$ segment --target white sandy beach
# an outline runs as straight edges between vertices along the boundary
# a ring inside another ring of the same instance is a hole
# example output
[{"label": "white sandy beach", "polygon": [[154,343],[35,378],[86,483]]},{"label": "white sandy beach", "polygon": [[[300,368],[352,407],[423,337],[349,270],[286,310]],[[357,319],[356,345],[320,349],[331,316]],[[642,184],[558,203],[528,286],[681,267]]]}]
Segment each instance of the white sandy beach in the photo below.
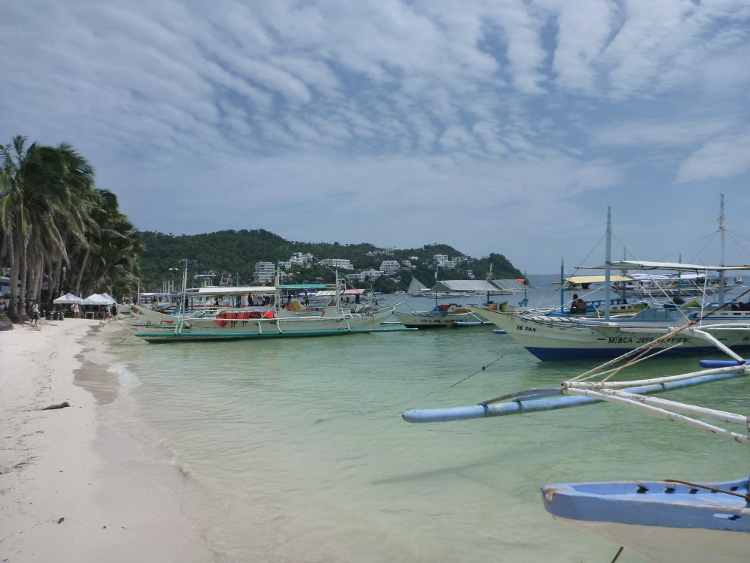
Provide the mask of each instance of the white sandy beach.
[{"label": "white sandy beach", "polygon": [[[135,444],[101,422],[99,416],[117,394],[117,377],[103,366],[86,362],[82,355],[85,347],[101,346],[101,331],[119,330],[115,323],[101,325],[98,321],[66,319],[62,322],[40,321],[39,329],[28,324],[0,334],[0,561],[12,563],[35,562],[124,562],[211,561],[213,557],[204,540],[182,514],[173,492],[174,471],[166,464],[145,458]],[[39,410],[66,401],[71,407],[52,410]]]}]

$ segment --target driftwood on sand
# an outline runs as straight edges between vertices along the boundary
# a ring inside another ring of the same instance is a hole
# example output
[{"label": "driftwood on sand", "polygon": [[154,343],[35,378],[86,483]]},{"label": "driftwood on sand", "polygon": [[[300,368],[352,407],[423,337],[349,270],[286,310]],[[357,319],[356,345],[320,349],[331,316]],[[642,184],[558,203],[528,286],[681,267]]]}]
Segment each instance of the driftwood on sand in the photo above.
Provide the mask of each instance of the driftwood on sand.
[{"label": "driftwood on sand", "polygon": [[38,410],[50,410],[59,409],[63,408],[70,407],[70,405],[67,401],[56,405],[51,405],[47,407]]}]

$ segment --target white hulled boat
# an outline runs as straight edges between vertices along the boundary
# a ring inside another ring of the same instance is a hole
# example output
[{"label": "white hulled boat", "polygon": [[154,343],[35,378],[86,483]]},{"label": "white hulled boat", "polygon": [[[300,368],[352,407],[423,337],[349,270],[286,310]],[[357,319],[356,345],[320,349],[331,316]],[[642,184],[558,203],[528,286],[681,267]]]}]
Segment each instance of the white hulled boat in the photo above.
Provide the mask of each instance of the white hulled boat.
[{"label": "white hulled boat", "polygon": [[[318,298],[322,300],[314,304],[308,301],[305,296],[292,298],[292,293],[298,294],[300,286],[285,285],[232,288],[201,288],[186,292],[179,311],[171,315],[136,307],[131,313],[133,319],[130,323],[137,336],[151,343],[163,342],[232,340],[256,338],[328,335],[369,332],[387,330],[381,327],[398,305],[376,309],[365,303],[352,303],[348,307],[341,298],[342,292],[338,282],[332,295]],[[192,301],[199,298],[201,307],[194,307]],[[287,299],[283,298],[282,291],[288,292]]]}]

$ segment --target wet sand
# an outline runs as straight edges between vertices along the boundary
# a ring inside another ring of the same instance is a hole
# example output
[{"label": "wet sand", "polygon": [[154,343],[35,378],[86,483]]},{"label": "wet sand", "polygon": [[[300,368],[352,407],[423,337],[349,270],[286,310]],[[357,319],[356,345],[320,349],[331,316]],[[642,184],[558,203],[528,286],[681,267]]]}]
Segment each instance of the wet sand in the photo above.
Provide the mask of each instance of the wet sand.
[{"label": "wet sand", "polygon": [[[212,561],[213,555],[193,524],[187,520],[175,498],[175,472],[164,462],[145,457],[136,444],[102,422],[102,416],[117,397],[119,380],[106,363],[94,363],[86,359],[86,350],[101,348],[104,332],[121,330],[117,323],[68,319],[61,322],[40,321],[40,326],[17,326],[11,331],[0,332],[0,522],[0,562],[55,562]],[[71,407],[49,410],[41,409],[68,401]]]}]

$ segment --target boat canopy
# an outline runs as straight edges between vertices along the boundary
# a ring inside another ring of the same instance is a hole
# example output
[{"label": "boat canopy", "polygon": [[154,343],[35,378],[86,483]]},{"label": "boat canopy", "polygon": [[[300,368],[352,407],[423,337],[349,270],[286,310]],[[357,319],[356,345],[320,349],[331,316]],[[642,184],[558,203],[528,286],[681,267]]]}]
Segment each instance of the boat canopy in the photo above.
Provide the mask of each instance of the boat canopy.
[{"label": "boat canopy", "polygon": [[[682,263],[662,262],[634,261],[616,261],[611,264],[611,269],[622,270],[670,270],[681,271],[685,270],[702,271],[744,270],[750,270],[750,265],[726,266],[711,266]],[[590,268],[584,267],[578,267],[589,269],[605,269],[606,265]]]},{"label": "boat canopy", "polygon": [[[572,276],[564,280],[565,283],[575,284],[579,285],[583,284],[598,283],[602,283],[606,281],[606,276]],[[610,275],[610,281],[614,282],[635,281],[632,277],[620,275]],[[557,281],[553,284],[560,284],[560,281]]]},{"label": "boat canopy", "polygon": [[[355,289],[347,289],[340,292],[340,295],[362,295],[367,291],[364,289],[359,289],[353,288]],[[335,290],[323,290],[325,291],[320,291],[316,293],[316,297],[328,297],[335,296]]]},{"label": "boat canopy", "polygon": [[328,288],[327,284],[315,283],[304,283],[302,284],[280,285],[280,289],[285,290],[312,290],[316,291]]},{"label": "boat canopy", "polygon": [[262,294],[275,293],[278,289],[273,286],[237,286],[233,287],[210,287],[190,288],[185,292],[189,297],[202,296],[215,296],[238,295],[242,295],[252,293]]},{"label": "boat canopy", "polygon": [[441,292],[469,292],[473,293],[480,292],[484,293],[489,292],[496,292],[503,289],[485,280],[445,280],[437,282],[434,288],[434,291]]},{"label": "boat canopy", "polygon": [[502,290],[522,290],[527,289],[530,287],[516,279],[492,279],[488,281]]}]

